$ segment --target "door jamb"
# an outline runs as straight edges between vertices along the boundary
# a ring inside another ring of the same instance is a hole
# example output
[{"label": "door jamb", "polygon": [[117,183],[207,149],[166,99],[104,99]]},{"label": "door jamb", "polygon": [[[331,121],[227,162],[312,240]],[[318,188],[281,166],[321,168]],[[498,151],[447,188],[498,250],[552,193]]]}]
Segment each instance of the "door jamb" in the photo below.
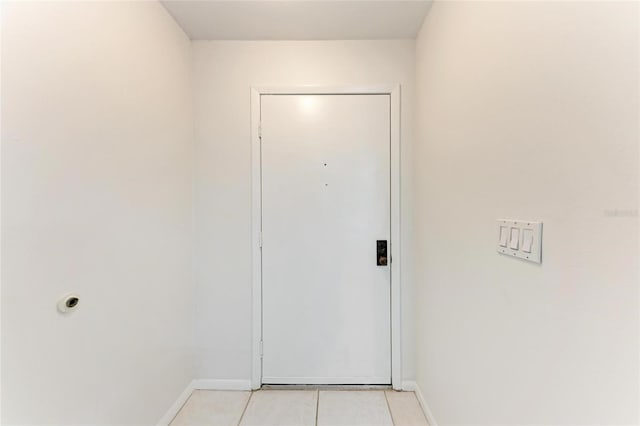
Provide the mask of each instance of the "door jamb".
[{"label": "door jamb", "polygon": [[401,130],[400,126],[401,112],[400,105],[401,85],[383,85],[363,87],[325,87],[309,86],[287,87],[251,87],[251,151],[252,185],[252,352],[251,358],[252,362],[251,384],[253,390],[262,387],[262,237],[262,187],[261,170],[260,95],[277,94],[283,95],[292,94],[385,94],[390,95],[390,121],[391,163],[390,167],[391,191],[391,233],[390,248],[391,270],[391,376],[393,390],[402,390],[401,309],[401,284],[400,217],[401,195],[400,174],[401,163],[400,156]]}]

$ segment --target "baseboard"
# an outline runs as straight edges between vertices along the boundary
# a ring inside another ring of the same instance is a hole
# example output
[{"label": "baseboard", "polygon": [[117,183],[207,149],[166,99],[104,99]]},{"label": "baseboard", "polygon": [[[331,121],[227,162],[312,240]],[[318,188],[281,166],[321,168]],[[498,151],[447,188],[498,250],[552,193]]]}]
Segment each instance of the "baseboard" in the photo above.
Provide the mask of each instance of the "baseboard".
[{"label": "baseboard", "polygon": [[416,388],[417,385],[415,381],[411,381],[403,380],[401,386],[402,391],[406,391],[415,392]]},{"label": "baseboard", "polygon": [[405,391],[412,391],[415,393],[416,397],[422,408],[428,423],[431,426],[437,426],[437,423],[424,398],[424,396],[417,382],[413,381],[402,381],[402,389]]},{"label": "baseboard", "polygon": [[252,389],[251,380],[229,380],[207,379],[198,379],[194,381],[194,389],[199,390],[246,390],[248,391]]},{"label": "baseboard", "polygon": [[157,424],[157,426],[168,426],[175,417],[191,395],[194,389],[194,380],[192,380],[178,397],[177,399]]},{"label": "baseboard", "polygon": [[251,380],[227,380],[205,379],[199,379],[191,381],[157,424],[157,426],[168,426],[175,417],[191,395],[194,390],[251,390]]}]

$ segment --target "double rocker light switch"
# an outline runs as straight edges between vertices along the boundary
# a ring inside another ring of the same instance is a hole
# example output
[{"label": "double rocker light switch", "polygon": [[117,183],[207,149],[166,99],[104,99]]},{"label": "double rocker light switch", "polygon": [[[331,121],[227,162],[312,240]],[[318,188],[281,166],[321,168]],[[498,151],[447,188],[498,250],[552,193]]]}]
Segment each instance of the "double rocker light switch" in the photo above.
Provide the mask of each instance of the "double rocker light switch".
[{"label": "double rocker light switch", "polygon": [[537,263],[541,263],[542,231],[542,223],[522,220],[500,219],[498,222],[498,241],[497,252],[503,254]]}]

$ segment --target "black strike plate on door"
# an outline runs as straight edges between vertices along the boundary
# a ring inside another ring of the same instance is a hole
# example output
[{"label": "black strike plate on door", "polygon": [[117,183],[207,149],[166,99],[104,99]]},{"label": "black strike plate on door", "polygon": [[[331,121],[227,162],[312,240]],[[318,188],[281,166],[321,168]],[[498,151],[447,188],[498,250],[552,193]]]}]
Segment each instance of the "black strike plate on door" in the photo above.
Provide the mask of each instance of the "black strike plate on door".
[{"label": "black strike plate on door", "polygon": [[388,262],[387,253],[387,240],[377,240],[377,265],[380,266],[387,266]]}]

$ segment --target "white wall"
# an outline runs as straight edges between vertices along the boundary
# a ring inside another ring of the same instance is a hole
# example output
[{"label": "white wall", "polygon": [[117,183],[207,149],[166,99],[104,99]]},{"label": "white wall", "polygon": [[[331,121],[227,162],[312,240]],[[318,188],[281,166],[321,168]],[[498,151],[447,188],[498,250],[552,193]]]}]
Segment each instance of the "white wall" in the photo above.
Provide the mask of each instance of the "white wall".
[{"label": "white wall", "polygon": [[[418,321],[418,382],[438,424],[634,424],[638,422],[638,123],[639,65],[638,3],[626,2],[435,2],[423,26],[417,42],[418,126],[415,154]],[[495,220],[503,217],[544,221],[543,264],[537,265],[496,254],[497,231]]]},{"label": "white wall", "polygon": [[206,379],[250,380],[251,375],[251,194],[250,87],[311,85],[328,86],[394,84],[402,84],[402,231],[404,253],[402,287],[403,297],[404,377],[413,378],[414,373],[412,264],[409,249],[412,245],[411,204],[411,171],[414,76],[414,41],[245,42],[193,42],[197,156],[196,223],[197,304],[196,311],[196,377]]},{"label": "white wall", "polygon": [[[2,424],[155,424],[192,379],[192,269],[191,265],[193,134],[190,81],[190,42],[158,2],[8,2],[3,3],[2,38]],[[55,310],[58,297],[71,290],[82,295],[78,311],[64,317]]]}]

